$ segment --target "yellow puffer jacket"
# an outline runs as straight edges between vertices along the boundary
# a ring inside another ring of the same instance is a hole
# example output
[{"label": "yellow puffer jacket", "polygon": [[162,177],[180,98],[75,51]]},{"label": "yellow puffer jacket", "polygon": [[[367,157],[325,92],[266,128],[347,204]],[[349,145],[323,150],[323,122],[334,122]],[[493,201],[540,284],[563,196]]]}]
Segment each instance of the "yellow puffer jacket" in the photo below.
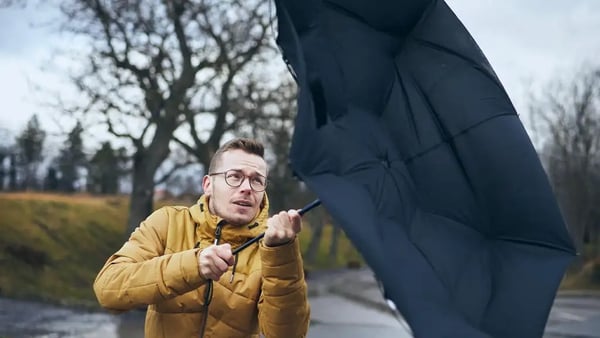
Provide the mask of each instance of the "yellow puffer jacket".
[{"label": "yellow puffer jacket", "polygon": [[[145,338],[200,337],[204,312],[204,297],[207,281],[200,276],[197,259],[198,252],[214,243],[217,226],[221,220],[209,213],[204,195],[195,206],[189,207],[164,207],[154,212],[137,228],[119,251],[109,258],[94,282],[94,290],[101,305],[109,310],[121,312],[149,304],[145,324]],[[208,308],[208,316],[204,337],[258,337],[259,331],[266,337],[305,337],[309,322],[309,309],[298,239],[286,245],[270,248],[257,243],[239,252],[235,266],[213,283],[213,296]],[[235,228],[223,225],[219,244],[229,243],[235,248],[266,230],[268,203],[265,204],[257,218],[247,226]]]}]

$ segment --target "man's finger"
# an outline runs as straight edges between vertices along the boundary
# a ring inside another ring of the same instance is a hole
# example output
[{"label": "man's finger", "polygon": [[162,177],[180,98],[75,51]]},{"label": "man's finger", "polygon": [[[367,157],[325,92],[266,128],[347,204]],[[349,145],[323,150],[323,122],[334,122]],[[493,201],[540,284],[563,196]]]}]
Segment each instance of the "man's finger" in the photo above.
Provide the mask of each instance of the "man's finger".
[{"label": "man's finger", "polygon": [[215,280],[218,280],[220,276],[217,269],[214,265],[210,264],[206,266],[209,272],[205,276],[209,279]]},{"label": "man's finger", "polygon": [[301,218],[301,216],[298,209],[291,209],[287,211],[290,218]]},{"label": "man's finger", "polygon": [[229,266],[228,262],[225,261],[221,258],[220,257],[216,257],[213,263],[215,264],[213,264],[217,270],[217,272],[223,273],[227,270]]},{"label": "man's finger", "polygon": [[216,252],[217,256],[230,266],[234,264],[234,259],[230,244],[224,244],[216,247]]},{"label": "man's finger", "polygon": [[231,253],[231,245],[229,243],[225,243],[223,244],[222,244],[215,246],[217,249],[222,250],[225,252],[226,251],[230,251]]},{"label": "man's finger", "polygon": [[288,214],[290,218],[291,226],[291,227],[294,232],[295,233],[299,233],[301,230],[302,222],[301,215],[297,212],[298,211],[293,209],[288,211]]}]

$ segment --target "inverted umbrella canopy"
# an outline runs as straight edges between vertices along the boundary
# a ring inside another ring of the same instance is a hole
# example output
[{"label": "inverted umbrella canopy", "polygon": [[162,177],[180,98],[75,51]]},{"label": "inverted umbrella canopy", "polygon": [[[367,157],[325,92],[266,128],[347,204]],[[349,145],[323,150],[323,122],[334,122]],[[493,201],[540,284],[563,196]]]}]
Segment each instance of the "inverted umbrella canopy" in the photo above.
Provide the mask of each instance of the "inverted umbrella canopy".
[{"label": "inverted umbrella canopy", "polygon": [[575,252],[546,176],[535,151],[502,85],[475,42],[444,1],[276,0],[279,33],[278,43],[297,77],[299,87],[298,112],[290,156],[292,169],[319,197],[324,205],[345,231],[384,285],[386,292],[410,325],[416,337],[541,337],[559,283]]}]

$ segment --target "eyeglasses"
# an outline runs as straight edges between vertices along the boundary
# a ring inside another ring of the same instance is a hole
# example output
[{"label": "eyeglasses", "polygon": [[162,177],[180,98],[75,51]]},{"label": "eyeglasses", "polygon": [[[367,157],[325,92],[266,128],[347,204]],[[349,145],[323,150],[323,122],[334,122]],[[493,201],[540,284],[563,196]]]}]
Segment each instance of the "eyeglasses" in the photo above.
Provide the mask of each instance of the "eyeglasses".
[{"label": "eyeglasses", "polygon": [[266,190],[267,181],[265,177],[259,174],[248,176],[242,173],[240,170],[231,169],[221,172],[210,173],[209,176],[219,175],[223,174],[226,182],[229,186],[234,187],[240,187],[243,183],[246,178],[250,179],[249,180],[251,189],[256,192],[262,192]]}]

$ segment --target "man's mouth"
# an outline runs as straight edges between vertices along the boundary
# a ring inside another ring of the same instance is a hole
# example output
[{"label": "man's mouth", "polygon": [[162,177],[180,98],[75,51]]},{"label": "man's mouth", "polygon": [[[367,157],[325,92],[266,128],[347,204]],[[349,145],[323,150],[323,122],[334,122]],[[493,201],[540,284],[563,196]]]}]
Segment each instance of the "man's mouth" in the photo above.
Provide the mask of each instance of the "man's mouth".
[{"label": "man's mouth", "polygon": [[234,201],[233,203],[239,206],[246,207],[251,207],[252,205],[252,203],[248,201]]}]

